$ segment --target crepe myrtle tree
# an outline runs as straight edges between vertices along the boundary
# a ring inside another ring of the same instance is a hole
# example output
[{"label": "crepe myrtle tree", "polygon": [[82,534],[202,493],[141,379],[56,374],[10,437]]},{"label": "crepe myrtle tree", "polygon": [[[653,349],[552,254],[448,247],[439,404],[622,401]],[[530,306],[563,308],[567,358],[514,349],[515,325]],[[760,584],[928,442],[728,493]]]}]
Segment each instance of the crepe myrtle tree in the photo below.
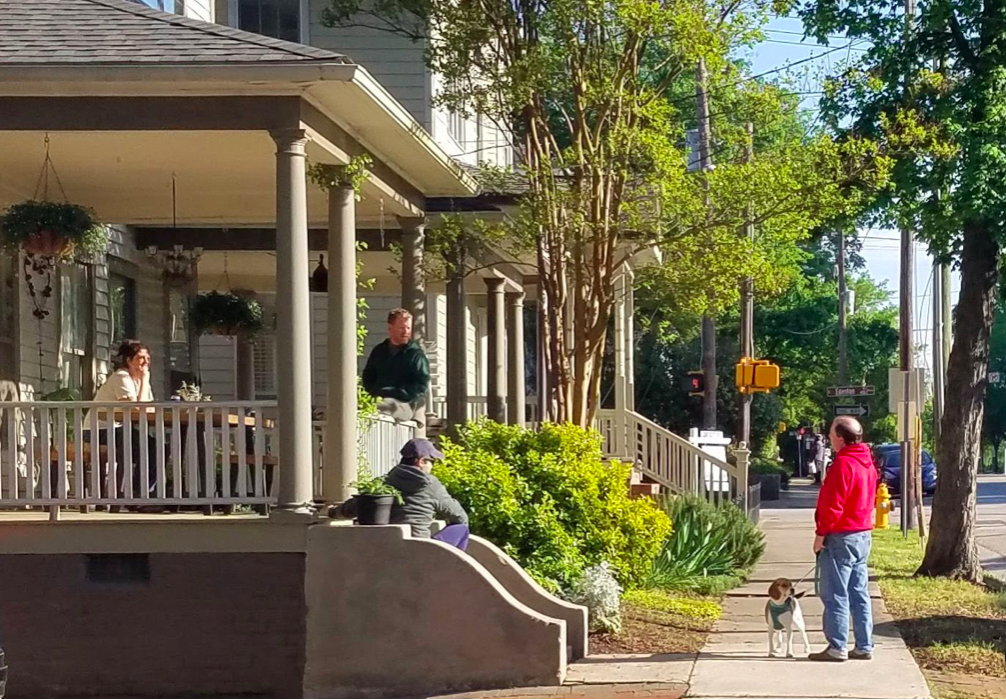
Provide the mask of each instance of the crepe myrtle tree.
[{"label": "crepe myrtle tree", "polygon": [[[842,207],[863,181],[883,179],[883,160],[867,140],[811,138],[794,147],[741,162],[743,129],[713,131],[719,166],[701,175],[688,171],[684,129],[695,112],[695,93],[675,93],[703,58],[711,76],[708,91],[716,122],[717,92],[738,81],[756,83],[727,58],[732,50],[756,39],[770,13],[788,10],[788,2],[760,0],[329,0],[321,19],[328,26],[364,26],[396,33],[424,43],[427,64],[440,78],[436,104],[461,115],[489,120],[511,139],[519,166],[509,175],[520,180],[519,212],[503,225],[508,240],[536,262],[543,343],[547,419],[588,426],[598,407],[606,334],[615,303],[615,279],[625,263],[643,249],[657,247],[664,251],[664,283],[683,306],[711,314],[736,303],[739,278],[774,274],[789,242],[833,209]],[[762,233],[753,246],[740,238],[747,218],[752,218]]]}]

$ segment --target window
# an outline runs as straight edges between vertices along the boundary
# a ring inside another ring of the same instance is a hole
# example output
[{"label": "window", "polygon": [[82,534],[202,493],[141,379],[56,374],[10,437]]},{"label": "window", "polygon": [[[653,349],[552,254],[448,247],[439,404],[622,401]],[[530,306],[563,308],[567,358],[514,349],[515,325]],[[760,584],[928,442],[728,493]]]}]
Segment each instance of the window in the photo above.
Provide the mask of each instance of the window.
[{"label": "window", "polygon": [[448,116],[448,131],[452,138],[461,146],[465,146],[465,119],[463,115],[457,112],[451,111]]},{"label": "window", "polygon": [[111,347],[113,354],[124,340],[136,338],[137,334],[136,325],[136,287],[135,282],[132,278],[113,273],[109,277],[109,297],[111,326],[110,333]]},{"label": "window", "polygon": [[60,267],[60,312],[61,383],[63,388],[76,390],[82,396],[90,396],[92,382],[90,362],[91,353],[90,349],[92,324],[91,281],[88,268],[76,263],[68,263]]},{"label": "window", "polygon": [[184,14],[184,0],[133,0],[131,1],[162,11],[182,15]]},{"label": "window", "polygon": [[279,39],[294,42],[301,42],[301,0],[237,0],[237,28]]}]

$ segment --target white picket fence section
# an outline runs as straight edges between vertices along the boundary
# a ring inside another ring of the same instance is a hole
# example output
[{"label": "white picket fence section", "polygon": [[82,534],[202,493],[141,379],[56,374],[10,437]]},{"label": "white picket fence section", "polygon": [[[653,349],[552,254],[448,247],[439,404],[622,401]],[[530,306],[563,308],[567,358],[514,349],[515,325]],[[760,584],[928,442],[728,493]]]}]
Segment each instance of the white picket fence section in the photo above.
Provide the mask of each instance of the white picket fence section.
[{"label": "white picket fence section", "polygon": [[173,402],[136,404],[87,402],[41,402],[0,402],[0,508],[31,506],[225,505],[270,503],[276,492],[278,437],[275,402]]},{"label": "white picket fence section", "polygon": [[[415,437],[417,426],[412,422],[397,422],[389,416],[376,415],[361,419],[361,426],[359,435],[360,455],[360,467],[366,466],[373,476],[384,476],[396,465],[400,462],[400,451],[407,441]],[[316,499],[322,500],[324,477],[324,435],[326,424],[324,420],[315,420],[314,425],[314,463],[315,473],[314,486]]]}]

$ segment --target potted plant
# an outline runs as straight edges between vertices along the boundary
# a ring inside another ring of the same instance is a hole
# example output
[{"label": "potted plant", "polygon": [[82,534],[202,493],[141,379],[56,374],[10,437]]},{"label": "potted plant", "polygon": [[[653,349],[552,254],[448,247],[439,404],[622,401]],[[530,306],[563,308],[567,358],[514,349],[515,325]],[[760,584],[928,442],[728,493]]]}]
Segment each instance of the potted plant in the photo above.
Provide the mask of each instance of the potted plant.
[{"label": "potted plant", "polygon": [[357,504],[357,523],[361,525],[389,525],[392,506],[395,501],[403,503],[402,495],[397,489],[389,485],[380,477],[374,477],[366,467],[361,467],[357,479],[348,485],[358,491],[355,497]]},{"label": "potted plant", "polygon": [[254,334],[263,328],[262,309],[257,300],[230,292],[211,291],[197,295],[192,304],[189,315],[189,319],[198,333],[203,334],[212,333],[223,335]]},{"label": "potted plant", "polygon": [[86,207],[75,204],[29,200],[10,206],[0,219],[0,241],[7,250],[19,248],[31,255],[39,257],[69,259],[76,253],[94,255],[106,252],[108,244],[107,230]]}]

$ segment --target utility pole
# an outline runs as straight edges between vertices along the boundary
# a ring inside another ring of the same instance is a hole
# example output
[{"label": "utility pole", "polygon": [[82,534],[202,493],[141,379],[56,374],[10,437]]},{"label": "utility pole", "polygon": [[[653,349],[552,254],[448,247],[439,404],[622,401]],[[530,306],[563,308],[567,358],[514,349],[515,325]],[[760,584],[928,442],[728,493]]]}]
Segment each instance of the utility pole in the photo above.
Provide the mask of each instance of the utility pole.
[{"label": "utility pole", "polygon": [[[741,285],[741,308],[740,321],[741,325],[740,350],[742,358],[754,358],[754,279],[749,276],[744,278]],[[751,407],[753,395],[749,393],[741,393],[740,398],[740,420],[739,441],[745,445],[750,445],[751,419]],[[750,163],[753,158],[753,144],[754,124],[749,121],[746,125],[746,133],[745,162]],[[745,225],[745,235],[749,243],[753,244],[755,235],[753,210],[749,204]]]},{"label": "utility pole", "polygon": [[839,229],[838,236],[837,266],[839,306],[838,315],[838,343],[839,349],[838,384],[842,386],[846,385],[848,381],[848,357],[847,332],[848,296],[846,274],[846,249],[845,232]]},{"label": "utility pole", "polygon": [[[903,384],[900,388],[903,392],[903,433],[900,437],[901,443],[901,493],[902,497],[901,520],[902,532],[905,537],[914,526],[914,505],[915,463],[911,440],[912,424],[908,411],[913,370],[913,297],[914,249],[912,233],[907,223],[902,223],[900,230],[901,247],[899,332],[900,336],[900,368],[903,373]],[[914,29],[915,0],[904,0],[906,37],[910,40]]]},{"label": "utility pole", "polygon": [[942,272],[938,261],[934,266],[933,276],[932,309],[933,399],[934,414],[933,419],[933,432],[935,443],[939,444],[942,436],[941,431],[941,424],[944,408],[944,398],[945,380],[943,360],[943,343],[942,286]]},{"label": "utility pole", "polygon": [[[715,320],[706,314],[702,321],[702,368],[704,375],[705,389],[702,401],[702,429],[715,430],[717,426],[717,417],[716,396],[718,383],[716,369],[716,335]],[[710,203],[708,184],[705,176],[712,168],[710,145],[711,133],[707,87],[708,77],[704,58],[700,58],[697,69],[697,83],[696,87],[699,154],[703,181],[706,192],[705,201],[708,219]]]}]

